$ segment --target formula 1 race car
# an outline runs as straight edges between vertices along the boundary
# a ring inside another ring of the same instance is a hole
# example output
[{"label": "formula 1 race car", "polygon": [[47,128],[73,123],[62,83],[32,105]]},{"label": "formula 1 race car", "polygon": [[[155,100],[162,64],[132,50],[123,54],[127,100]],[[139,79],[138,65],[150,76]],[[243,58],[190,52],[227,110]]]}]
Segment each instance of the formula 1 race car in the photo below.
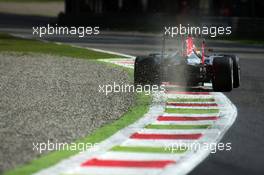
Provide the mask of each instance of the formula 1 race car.
[{"label": "formula 1 race car", "polygon": [[175,83],[179,83],[183,84],[187,86],[195,86],[202,85],[205,83],[212,83],[213,91],[227,92],[232,90],[234,88],[238,88],[240,85],[240,71],[239,58],[234,55],[220,54],[216,54],[209,56],[205,54],[205,43],[203,39],[202,43],[201,52],[197,50],[194,44],[194,40],[191,36],[187,36],[182,42],[184,46],[181,46],[182,49],[178,49],[174,52],[170,54],[165,54],[164,52],[155,54],[151,54],[147,56],[140,56],[136,58],[135,62],[134,79],[135,85],[160,85],[164,82]]}]

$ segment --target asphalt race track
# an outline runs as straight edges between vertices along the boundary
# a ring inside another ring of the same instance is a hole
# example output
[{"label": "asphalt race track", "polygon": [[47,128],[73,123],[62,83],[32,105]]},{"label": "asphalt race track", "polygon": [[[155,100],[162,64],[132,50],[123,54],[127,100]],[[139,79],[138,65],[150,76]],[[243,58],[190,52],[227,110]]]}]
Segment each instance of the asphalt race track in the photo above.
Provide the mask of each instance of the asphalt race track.
[{"label": "asphalt race track", "polygon": [[[263,108],[264,100],[264,47],[257,45],[250,45],[242,44],[226,41],[208,41],[207,45],[215,51],[213,52],[219,52],[238,55],[240,59],[242,71],[242,84],[240,88],[226,94],[231,101],[236,105],[238,112],[238,116],[236,122],[226,134],[222,141],[223,143],[232,142],[232,152],[218,152],[215,154],[211,154],[206,160],[193,170],[190,174],[195,175],[213,174],[222,175],[237,174],[241,175],[248,174],[253,175],[264,174],[264,168],[263,164],[264,160],[264,126],[264,106]],[[52,37],[46,38],[47,40],[67,43],[87,47],[110,50],[133,55],[142,55],[154,52],[159,52],[161,49],[161,38],[153,35],[149,35],[129,33],[105,33],[96,37],[88,38],[62,37]],[[31,30],[21,30],[1,29],[0,31],[9,31],[9,32],[22,34],[29,37]],[[170,49],[175,46],[170,45]]]},{"label": "asphalt race track", "polygon": [[[200,174],[226,174],[224,175],[233,174],[264,174],[264,169],[263,165],[264,159],[264,143],[263,139],[264,133],[264,109],[262,105],[264,104],[264,48],[260,46],[245,45],[229,42],[211,41],[206,44],[216,52],[237,54],[241,58],[242,76],[242,86],[238,89],[226,94],[236,106],[238,110],[238,115],[237,120],[225,136],[222,142],[232,142],[232,152],[219,152],[215,154],[211,154],[203,163],[194,170],[191,174],[195,175]],[[154,52],[159,52],[161,47],[160,43],[161,41],[160,37],[146,36],[144,35],[136,36],[136,34],[116,34],[105,34],[97,38],[76,40],[75,38],[51,38],[50,40],[65,42],[87,47],[92,47],[114,51],[120,52],[133,55],[142,55]]]}]

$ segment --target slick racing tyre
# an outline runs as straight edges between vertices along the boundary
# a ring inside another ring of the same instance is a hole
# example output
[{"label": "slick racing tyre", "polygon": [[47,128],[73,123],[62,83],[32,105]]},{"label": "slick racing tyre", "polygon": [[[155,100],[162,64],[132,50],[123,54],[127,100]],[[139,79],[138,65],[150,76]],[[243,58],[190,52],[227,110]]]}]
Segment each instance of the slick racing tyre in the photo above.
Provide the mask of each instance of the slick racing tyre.
[{"label": "slick racing tyre", "polygon": [[241,72],[240,74],[241,70],[240,72],[241,67],[240,69],[239,57],[238,57],[235,55],[221,55],[227,57],[228,57],[228,56],[232,58],[233,64],[233,77],[234,79],[233,84],[233,88],[238,88],[240,85],[241,79],[240,81],[241,74],[240,76]]},{"label": "slick racing tyre", "polygon": [[212,79],[213,89],[214,91],[223,92],[228,92],[232,90],[233,86],[234,79],[233,74],[233,61],[231,57],[229,56],[222,56],[218,57],[215,57],[213,61],[213,75]]},{"label": "slick racing tyre", "polygon": [[233,61],[233,76],[234,80],[233,85],[234,88],[238,88],[240,85],[240,69],[239,58],[237,56],[233,55],[231,55],[231,57]]},{"label": "slick racing tyre", "polygon": [[160,58],[151,56],[139,56],[141,57],[137,57],[135,61],[134,72],[134,85],[160,85]]}]

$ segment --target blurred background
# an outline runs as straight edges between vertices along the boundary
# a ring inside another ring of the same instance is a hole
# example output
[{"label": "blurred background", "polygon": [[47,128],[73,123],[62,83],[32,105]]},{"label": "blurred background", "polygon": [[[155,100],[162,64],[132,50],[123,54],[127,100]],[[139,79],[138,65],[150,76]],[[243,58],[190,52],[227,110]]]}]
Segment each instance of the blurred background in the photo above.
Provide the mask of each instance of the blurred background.
[{"label": "blurred background", "polygon": [[176,25],[180,23],[194,25],[221,26],[232,26],[232,37],[239,38],[249,38],[264,39],[264,14],[262,11],[264,7],[264,1],[260,0],[0,0],[0,26],[14,26],[25,27],[35,25],[41,25],[47,23],[57,23],[63,25],[99,25],[102,29],[106,30],[145,31],[150,32],[161,31],[164,25]]}]

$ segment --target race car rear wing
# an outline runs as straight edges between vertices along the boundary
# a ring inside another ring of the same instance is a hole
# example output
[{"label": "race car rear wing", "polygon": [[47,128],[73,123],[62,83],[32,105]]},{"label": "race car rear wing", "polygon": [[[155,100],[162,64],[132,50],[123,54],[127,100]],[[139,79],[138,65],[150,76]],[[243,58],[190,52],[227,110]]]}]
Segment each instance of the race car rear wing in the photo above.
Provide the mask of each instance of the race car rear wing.
[{"label": "race car rear wing", "polygon": [[[193,51],[197,56],[198,54],[196,53],[198,49],[197,48],[195,45],[195,43],[193,37],[189,35],[187,36],[180,35],[177,40],[179,40],[177,49],[183,57],[187,57],[191,55]],[[201,57],[201,63],[204,64],[205,52],[205,40],[203,39],[201,43],[201,54],[200,59]],[[166,39],[165,35],[163,35],[162,40],[162,49],[161,54],[163,59],[165,54],[166,48],[165,49],[166,44]]]}]

